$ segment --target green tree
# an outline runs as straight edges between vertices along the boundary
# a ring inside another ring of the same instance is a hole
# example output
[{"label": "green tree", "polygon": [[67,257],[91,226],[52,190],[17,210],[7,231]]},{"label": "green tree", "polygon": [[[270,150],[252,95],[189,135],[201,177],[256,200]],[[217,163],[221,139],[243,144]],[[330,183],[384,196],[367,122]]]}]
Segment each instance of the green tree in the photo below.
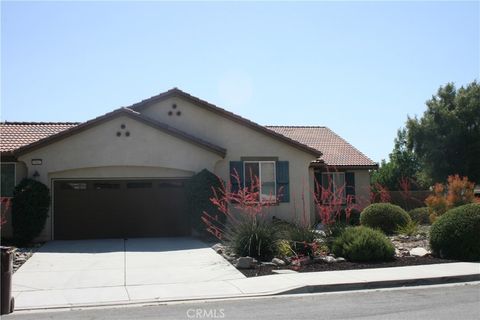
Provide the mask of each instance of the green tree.
[{"label": "green tree", "polygon": [[468,177],[472,181],[480,184],[480,85],[475,81],[464,88],[456,89],[453,83],[449,83],[439,89],[436,95],[426,102],[427,109],[421,118],[408,118],[406,126],[408,139],[408,146],[419,159],[422,170],[421,174],[430,179],[430,183],[445,181],[449,175],[457,174]]},{"label": "green tree", "polygon": [[411,184],[412,190],[422,189],[425,184],[423,180],[419,174],[421,169],[415,153],[408,149],[407,132],[405,128],[397,130],[397,136],[394,141],[394,148],[392,152],[389,156],[389,161],[382,160],[380,168],[372,174],[372,182],[374,185],[378,183],[390,190],[401,190],[400,182],[404,179],[408,179]]}]

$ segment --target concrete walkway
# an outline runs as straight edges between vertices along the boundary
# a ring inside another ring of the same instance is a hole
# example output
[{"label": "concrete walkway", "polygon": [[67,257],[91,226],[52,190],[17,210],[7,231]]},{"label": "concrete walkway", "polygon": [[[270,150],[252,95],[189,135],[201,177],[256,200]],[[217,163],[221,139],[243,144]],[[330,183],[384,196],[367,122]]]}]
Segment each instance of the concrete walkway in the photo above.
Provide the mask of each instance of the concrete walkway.
[{"label": "concrete walkway", "polygon": [[[183,300],[226,298],[271,295],[285,293],[317,292],[397,286],[480,280],[480,263],[455,263],[389,268],[285,274],[246,278],[231,266],[212,250],[204,247],[164,251],[152,246],[148,256],[143,257],[141,252],[145,252],[146,244],[142,244],[142,239],[138,239],[138,247],[132,243],[128,244],[124,256],[126,269],[124,273],[112,267],[117,265],[112,262],[122,260],[122,255],[117,252],[106,252],[110,258],[99,262],[92,258],[89,263],[77,258],[65,262],[72,270],[48,275],[59,278],[44,282],[42,290],[37,287],[43,282],[34,278],[41,276],[42,270],[34,271],[36,266],[41,265],[42,254],[36,253],[14,276],[14,287],[17,310],[52,308],[60,308]],[[78,272],[75,278],[70,272],[81,265],[83,270],[94,266],[96,271],[84,274]],[[195,272],[190,270],[184,278],[180,275],[186,271],[188,263],[195,264],[195,259],[199,259]],[[221,259],[215,263],[201,256],[213,255]],[[202,250],[199,256],[192,252],[196,250]],[[157,271],[165,268],[170,271],[166,273]],[[28,277],[24,274],[38,272]],[[17,275],[24,268],[23,274]],[[125,278],[121,279],[122,273]]]}]

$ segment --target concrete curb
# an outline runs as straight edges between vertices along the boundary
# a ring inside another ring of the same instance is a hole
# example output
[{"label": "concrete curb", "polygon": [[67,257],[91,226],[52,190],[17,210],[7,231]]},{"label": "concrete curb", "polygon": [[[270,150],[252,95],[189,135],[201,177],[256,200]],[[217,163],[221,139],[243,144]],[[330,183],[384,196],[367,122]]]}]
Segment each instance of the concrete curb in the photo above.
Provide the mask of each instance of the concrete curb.
[{"label": "concrete curb", "polygon": [[429,285],[459,283],[480,281],[480,273],[467,275],[439,277],[384,281],[351,283],[341,284],[317,285],[311,285],[303,286],[286,290],[266,292],[255,294],[250,294],[230,295],[210,297],[192,297],[181,299],[151,299],[111,302],[97,303],[74,304],[66,306],[53,306],[23,308],[16,310],[17,313],[42,312],[50,310],[55,310],[59,311],[66,310],[71,310],[87,308],[99,308],[144,305],[152,305],[170,303],[220,300],[233,299],[246,299],[250,298],[274,296],[294,294],[299,294],[337,292],[341,292],[361,290],[406,287]]},{"label": "concrete curb", "polygon": [[375,289],[394,288],[398,287],[419,286],[425,285],[446,284],[467,282],[480,281],[480,274],[472,274],[468,275],[425,278],[384,281],[365,282],[341,284],[319,285],[305,286],[283,291],[274,295],[291,294],[319,293],[326,292],[336,292],[360,290]]}]

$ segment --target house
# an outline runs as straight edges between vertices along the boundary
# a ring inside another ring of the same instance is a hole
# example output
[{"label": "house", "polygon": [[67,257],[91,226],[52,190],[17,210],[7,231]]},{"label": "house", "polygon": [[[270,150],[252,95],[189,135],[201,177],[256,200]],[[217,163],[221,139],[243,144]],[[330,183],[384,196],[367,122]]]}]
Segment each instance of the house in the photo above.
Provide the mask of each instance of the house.
[{"label": "house", "polygon": [[[311,191],[314,186],[314,179],[327,175],[337,184],[347,184],[346,191],[361,202],[368,203],[369,170],[378,167],[375,163],[326,127],[262,126],[175,88],[130,106],[118,109],[84,123],[28,123],[6,122],[1,124],[2,197],[11,197],[15,185],[24,177],[34,178],[48,186],[52,195],[52,203],[48,220],[39,240],[166,236],[188,235],[191,231],[183,188],[188,178],[205,168],[227,181],[236,169],[245,182],[246,172],[253,172],[260,177],[262,200],[282,190],[279,201],[271,207],[271,214],[278,218],[293,221],[305,212],[305,219],[313,223],[315,219]],[[3,228],[4,237],[11,233],[11,228]]]}]

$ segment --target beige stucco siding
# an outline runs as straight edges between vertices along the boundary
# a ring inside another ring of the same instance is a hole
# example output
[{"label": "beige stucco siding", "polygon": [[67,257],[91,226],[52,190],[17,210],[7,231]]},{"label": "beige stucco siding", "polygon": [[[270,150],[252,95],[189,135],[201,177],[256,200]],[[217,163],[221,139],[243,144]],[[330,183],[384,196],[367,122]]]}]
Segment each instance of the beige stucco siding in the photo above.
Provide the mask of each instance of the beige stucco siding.
[{"label": "beige stucco siding", "polygon": [[[315,156],[244,125],[179,98],[171,98],[148,107],[141,111],[144,115],[182,130],[223,147],[227,148],[227,154],[225,159],[218,161],[213,172],[225,180],[229,179],[229,161],[239,161],[243,157],[275,157],[282,161],[289,161],[290,202],[271,207],[270,215],[274,215],[279,218],[288,220],[303,219],[303,201],[305,201],[305,212],[307,223],[312,218],[311,207],[309,165]],[[178,111],[182,112],[180,116],[175,115]],[[172,104],[176,104],[176,109],[172,108]],[[168,115],[171,110],[173,115]]]},{"label": "beige stucco siding", "polygon": [[[145,178],[184,177],[190,176],[204,168],[213,171],[216,162],[220,160],[220,156],[197,145],[173,136],[125,116],[120,116],[64,139],[20,156],[19,160],[27,164],[28,176],[32,177],[35,171],[39,174],[38,180],[50,187],[54,178]],[[51,240],[51,213],[44,231],[38,240]],[[31,165],[31,159],[42,159],[42,165]],[[115,134],[119,131],[123,134],[119,137]],[[121,124],[125,124],[126,128],[121,130]],[[126,131],[130,132],[130,136],[125,136]]]}]

